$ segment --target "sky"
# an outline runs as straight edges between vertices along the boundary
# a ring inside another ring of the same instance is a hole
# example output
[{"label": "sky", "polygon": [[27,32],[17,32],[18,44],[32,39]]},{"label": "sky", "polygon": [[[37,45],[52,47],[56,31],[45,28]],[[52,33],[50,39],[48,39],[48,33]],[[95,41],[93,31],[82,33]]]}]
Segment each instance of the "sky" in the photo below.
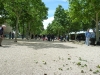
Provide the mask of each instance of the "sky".
[{"label": "sky", "polygon": [[47,6],[49,10],[48,11],[48,19],[47,19],[43,21],[44,28],[45,30],[50,22],[51,24],[54,19],[54,14],[56,10],[56,7],[57,9],[58,5],[61,5],[65,10],[68,9],[68,1],[66,0],[42,0],[42,2],[44,2],[46,6],[46,8]]}]

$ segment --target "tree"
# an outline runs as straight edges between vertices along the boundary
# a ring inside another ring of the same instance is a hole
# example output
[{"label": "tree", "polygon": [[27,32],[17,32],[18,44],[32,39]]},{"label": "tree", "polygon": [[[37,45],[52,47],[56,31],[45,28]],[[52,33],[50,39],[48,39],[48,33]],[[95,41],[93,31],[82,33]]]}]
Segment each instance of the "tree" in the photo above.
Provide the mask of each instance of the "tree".
[{"label": "tree", "polygon": [[[15,36],[15,42],[17,42],[17,34],[18,34],[18,31],[19,29],[18,29],[18,26],[22,26],[18,24],[22,24],[18,22],[22,22],[21,20],[24,20],[27,26],[26,27],[28,28],[27,30],[29,30],[28,32],[30,33],[30,28],[32,30],[31,26],[33,27],[32,25],[36,24],[36,23],[40,23],[41,26],[41,23],[42,23],[43,19],[47,18],[47,10],[49,9],[47,7],[45,7],[45,4],[41,0],[38,0],[38,1],[37,0],[14,0],[12,1],[12,0],[9,0],[9,2],[7,1],[4,3],[4,6],[6,10],[9,13],[9,15],[11,15],[12,16],[15,17],[16,20],[16,26],[15,27],[16,27],[15,29],[16,29],[16,36]],[[39,25],[40,24],[36,25],[36,27],[35,28],[38,28]],[[32,24],[32,22],[35,22]],[[23,19],[23,17],[25,18]],[[32,24],[32,25],[29,24]]]},{"label": "tree", "polygon": [[59,24],[56,20],[52,20],[54,21],[52,23],[48,25],[47,29],[47,33],[53,34],[59,36],[60,35],[64,35],[64,27]]},{"label": "tree", "polygon": [[100,1],[94,0],[69,0],[70,9],[71,17],[76,18],[77,17],[80,22],[80,19],[83,24],[84,25],[89,24],[87,25],[92,25],[90,24],[93,19],[96,23],[96,41],[99,41],[99,31],[98,27],[99,19],[98,20],[100,13],[99,14],[100,10],[100,6],[99,8],[100,2]]},{"label": "tree", "polygon": [[[23,1],[25,0],[19,0],[15,1],[17,0],[13,1],[12,0],[9,2],[5,3],[5,8],[8,12],[10,16],[11,15],[15,17],[16,19],[16,24],[15,28],[16,26],[15,37],[15,42],[17,42],[18,30],[18,25],[20,17],[23,13],[23,8],[24,6],[26,3]],[[25,3],[25,4],[22,4],[24,3]]]},{"label": "tree", "polygon": [[65,35],[66,33],[66,27],[69,25],[68,22],[69,24],[68,19],[68,14],[60,4],[56,9],[55,13],[54,14],[54,19],[56,20],[59,25],[63,26],[64,32]]},{"label": "tree", "polygon": [[5,21],[7,17],[6,15],[8,14],[6,10],[4,8],[4,3],[3,5],[4,1],[2,0],[0,2],[0,24],[6,23],[5,22]]}]

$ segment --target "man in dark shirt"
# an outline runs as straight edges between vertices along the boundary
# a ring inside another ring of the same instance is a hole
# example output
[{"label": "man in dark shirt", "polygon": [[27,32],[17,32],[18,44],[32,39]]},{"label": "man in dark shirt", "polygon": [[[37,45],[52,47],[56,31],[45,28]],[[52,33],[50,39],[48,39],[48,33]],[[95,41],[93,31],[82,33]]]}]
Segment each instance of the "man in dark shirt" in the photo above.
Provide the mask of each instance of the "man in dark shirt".
[{"label": "man in dark shirt", "polygon": [[4,30],[6,26],[4,25],[3,24],[0,28],[0,46],[2,46],[1,43],[2,43]]}]

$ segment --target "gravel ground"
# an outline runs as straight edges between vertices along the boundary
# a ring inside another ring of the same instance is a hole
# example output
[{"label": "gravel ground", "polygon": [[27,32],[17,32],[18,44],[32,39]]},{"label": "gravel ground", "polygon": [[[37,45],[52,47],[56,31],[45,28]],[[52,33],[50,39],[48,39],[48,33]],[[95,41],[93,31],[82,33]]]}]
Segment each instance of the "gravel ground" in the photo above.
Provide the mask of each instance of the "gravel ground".
[{"label": "gravel ground", "polygon": [[60,42],[58,41],[54,42],[40,41],[30,40],[28,41],[24,40],[20,40],[16,43],[12,42],[14,41],[12,40],[5,39],[3,42],[3,46],[1,47],[0,48],[0,75],[100,75],[100,46],[87,46],[84,44],[77,44],[70,42]]}]

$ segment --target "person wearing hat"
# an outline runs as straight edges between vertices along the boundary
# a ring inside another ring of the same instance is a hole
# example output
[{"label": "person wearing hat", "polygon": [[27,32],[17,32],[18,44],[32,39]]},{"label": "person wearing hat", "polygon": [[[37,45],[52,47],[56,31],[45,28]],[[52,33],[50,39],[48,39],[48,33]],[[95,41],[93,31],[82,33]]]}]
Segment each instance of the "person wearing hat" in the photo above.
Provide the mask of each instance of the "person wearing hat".
[{"label": "person wearing hat", "polygon": [[4,25],[3,24],[0,28],[0,46],[3,46],[1,44],[3,39],[4,31],[4,30],[6,26]]}]

